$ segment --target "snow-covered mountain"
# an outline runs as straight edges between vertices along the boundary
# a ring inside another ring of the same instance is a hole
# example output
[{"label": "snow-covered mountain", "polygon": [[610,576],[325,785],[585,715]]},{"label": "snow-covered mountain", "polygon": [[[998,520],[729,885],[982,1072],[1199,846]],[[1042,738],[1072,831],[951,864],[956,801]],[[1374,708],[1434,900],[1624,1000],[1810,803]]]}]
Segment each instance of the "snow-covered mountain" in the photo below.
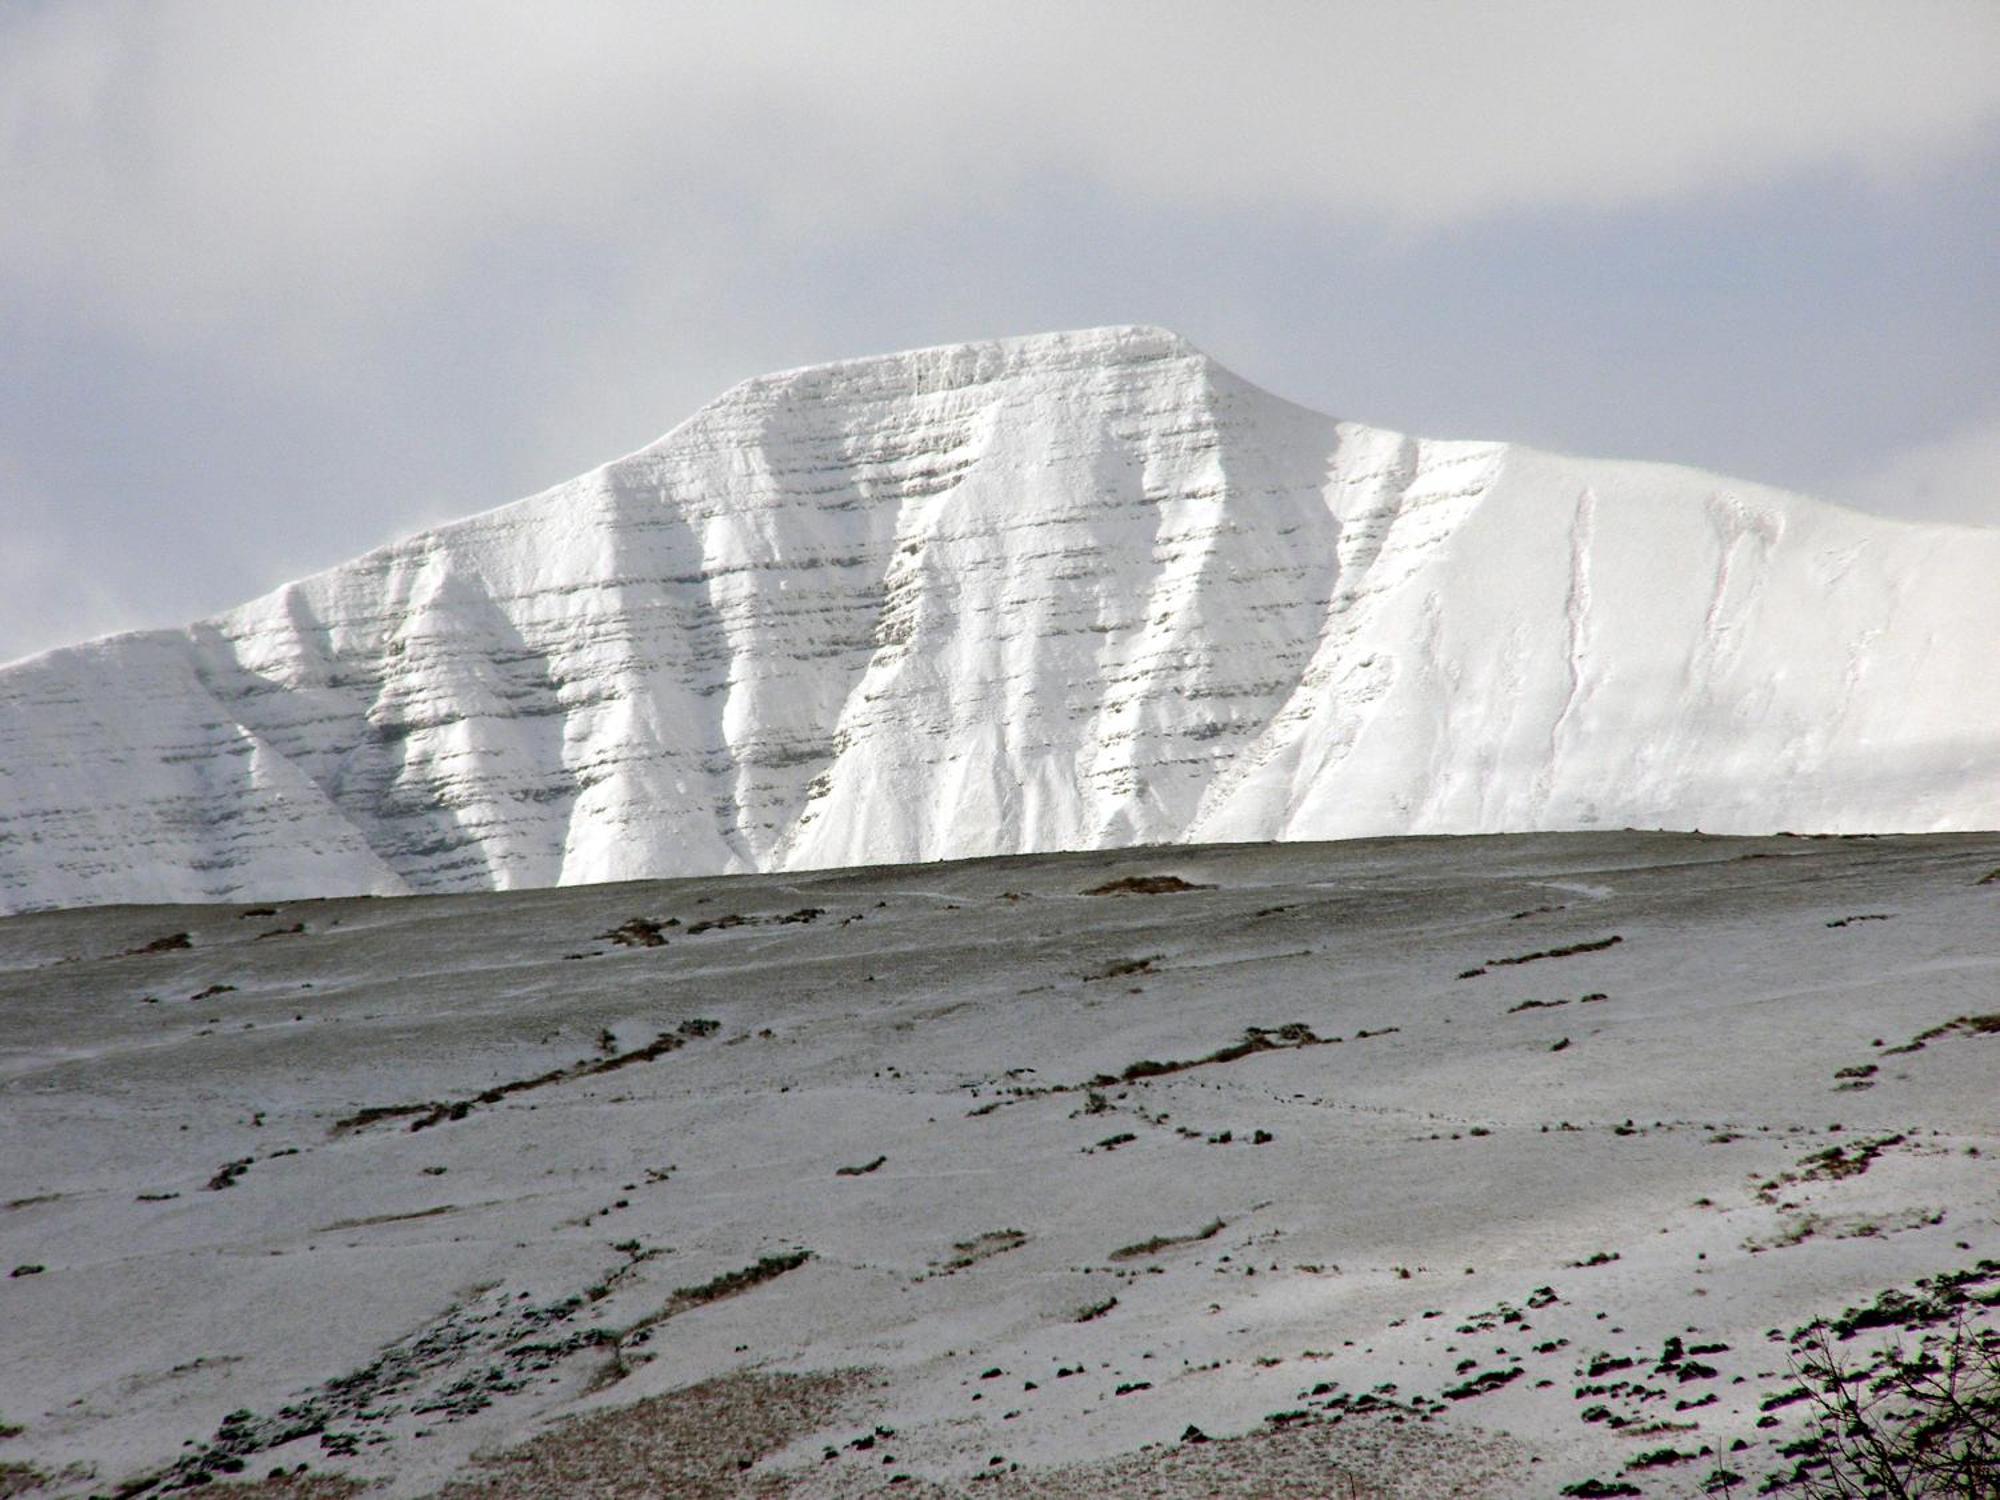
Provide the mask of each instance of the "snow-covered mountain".
[{"label": "snow-covered mountain", "polygon": [[0,906],[490,888],[1136,844],[1634,826],[1741,832],[2000,828],[2000,531],[1897,523],[1677,467],[1573,459],[1494,442],[1432,442],[1333,420],[1267,395],[1161,329],[1117,328],[934,349],[768,375],[735,387],[651,446],[530,499],[410,538],[187,629],[109,637],[0,668]]}]

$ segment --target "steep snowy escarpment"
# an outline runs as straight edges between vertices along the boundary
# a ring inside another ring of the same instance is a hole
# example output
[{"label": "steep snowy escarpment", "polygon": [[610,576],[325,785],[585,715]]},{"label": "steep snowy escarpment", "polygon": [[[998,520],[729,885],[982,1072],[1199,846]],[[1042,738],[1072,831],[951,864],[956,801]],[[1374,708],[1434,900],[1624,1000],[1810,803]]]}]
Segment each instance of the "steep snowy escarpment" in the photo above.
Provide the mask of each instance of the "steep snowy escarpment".
[{"label": "steep snowy escarpment", "polygon": [[930,350],[771,375],[737,386],[652,446],[531,499],[411,538],[188,629],[112,637],[0,668],[0,906],[519,886],[1172,841],[1638,826],[1737,832],[1962,829],[2000,827],[2000,532],[1894,523],[1681,468],[1575,460],[1499,444],[1421,441],[1304,412],[1241,381],[1168,332],[1127,327]]}]

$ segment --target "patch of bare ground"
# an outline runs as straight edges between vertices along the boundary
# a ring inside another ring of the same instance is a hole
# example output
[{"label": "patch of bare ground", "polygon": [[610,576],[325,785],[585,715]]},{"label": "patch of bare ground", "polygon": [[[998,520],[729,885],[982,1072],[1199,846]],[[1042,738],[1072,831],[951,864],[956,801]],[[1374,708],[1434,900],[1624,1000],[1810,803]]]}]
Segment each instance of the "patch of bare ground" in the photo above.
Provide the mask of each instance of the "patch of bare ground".
[{"label": "patch of bare ground", "polygon": [[803,1374],[748,1372],[721,1377],[619,1408],[595,1412],[562,1421],[522,1445],[476,1461],[485,1473],[451,1482],[433,1500],[560,1500],[583,1495],[615,1500],[673,1496],[675,1500],[775,1496],[794,1492],[786,1476],[755,1473],[756,1463],[840,1418],[870,1381],[866,1371],[846,1370]]},{"label": "patch of bare ground", "polygon": [[1350,1422],[1283,1425],[1231,1438],[1163,1445],[1111,1459],[1038,1470],[999,1471],[962,1487],[919,1483],[897,1486],[895,1493],[939,1500],[948,1497],[983,1500],[1121,1500],[1140,1495],[1153,1500],[1210,1500],[1214,1497],[1255,1497],[1260,1500],[1512,1500],[1526,1493],[1527,1457],[1513,1441],[1484,1434],[1479,1440],[1419,1427]]}]

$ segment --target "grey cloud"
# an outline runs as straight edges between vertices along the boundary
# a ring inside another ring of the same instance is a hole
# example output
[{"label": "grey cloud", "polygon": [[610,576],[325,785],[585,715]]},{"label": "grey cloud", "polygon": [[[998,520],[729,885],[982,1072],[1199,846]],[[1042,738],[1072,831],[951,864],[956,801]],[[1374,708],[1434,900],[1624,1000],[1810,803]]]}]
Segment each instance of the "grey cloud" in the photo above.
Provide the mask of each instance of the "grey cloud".
[{"label": "grey cloud", "polygon": [[418,299],[496,236],[550,229],[643,236],[679,274],[700,278],[733,236],[868,235],[912,214],[979,211],[1052,169],[1075,173],[1118,193],[1170,204],[1307,206],[1414,232],[1533,204],[1613,205],[1723,189],[1804,167],[1847,162],[1887,176],[1926,169],[2000,114],[2000,9],[1987,5],[1858,6],[1682,0],[1674,5],[896,5],[644,6],[85,4],[17,14],[0,55],[0,183],[13,210],[0,234],[0,265],[81,288],[95,312],[163,336],[277,314],[307,347],[334,325]]}]

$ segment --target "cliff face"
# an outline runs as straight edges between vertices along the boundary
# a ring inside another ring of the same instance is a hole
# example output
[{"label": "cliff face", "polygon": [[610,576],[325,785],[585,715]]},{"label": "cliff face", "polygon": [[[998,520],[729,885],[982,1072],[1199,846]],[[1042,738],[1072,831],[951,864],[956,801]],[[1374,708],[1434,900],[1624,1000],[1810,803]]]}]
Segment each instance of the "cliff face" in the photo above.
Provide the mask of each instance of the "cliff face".
[{"label": "cliff face", "polygon": [[398,543],[185,630],[111,637],[0,668],[0,906],[485,888],[1177,841],[1643,826],[1737,832],[1926,830],[2000,827],[2000,531],[1897,524],[1680,468],[1575,460],[1493,443],[1428,442],[1331,420],[1259,392],[1162,330],[1122,328],[938,349],[777,374],[737,386],[652,446],[533,498]]}]

